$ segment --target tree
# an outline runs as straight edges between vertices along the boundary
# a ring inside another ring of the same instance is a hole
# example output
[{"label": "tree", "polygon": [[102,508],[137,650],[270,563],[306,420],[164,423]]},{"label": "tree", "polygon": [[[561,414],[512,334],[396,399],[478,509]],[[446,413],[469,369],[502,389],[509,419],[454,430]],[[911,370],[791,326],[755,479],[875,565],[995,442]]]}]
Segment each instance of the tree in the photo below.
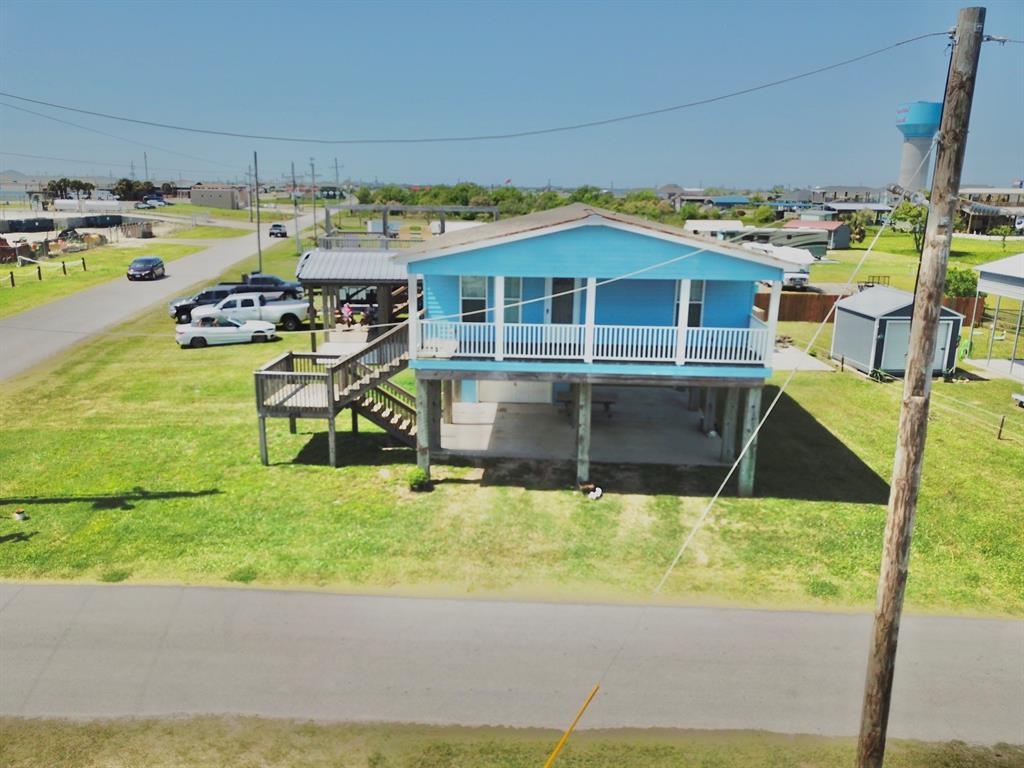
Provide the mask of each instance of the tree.
[{"label": "tree", "polygon": [[1006,246],[1006,238],[1013,233],[1013,229],[1008,225],[999,225],[1001,226],[994,227],[989,230],[989,235],[1001,236],[1002,240],[1002,248],[1005,252]]},{"label": "tree", "polygon": [[94,184],[75,179],[69,183],[70,190],[76,198],[83,199],[88,197],[95,188]]},{"label": "tree", "polygon": [[569,197],[569,203],[583,203],[608,208],[614,204],[614,198],[611,193],[605,192],[595,186],[585,185],[578,188],[571,193]]},{"label": "tree", "polygon": [[161,192],[165,195],[173,195],[175,192],[175,186],[168,182],[164,182],[161,186]]},{"label": "tree", "polygon": [[355,193],[356,198],[359,204],[367,205],[371,203],[373,199],[373,193],[371,189],[365,186],[361,186]]},{"label": "tree", "polygon": [[953,266],[948,269],[945,283],[944,292],[946,296],[955,297],[971,297],[975,296],[978,285],[978,275],[974,270],[966,268]]},{"label": "tree", "polygon": [[762,225],[770,223],[775,220],[775,213],[773,209],[766,205],[761,205],[753,212],[752,217],[754,223]]},{"label": "tree", "polygon": [[920,255],[923,250],[925,227],[927,219],[927,207],[922,204],[915,204],[905,200],[891,213],[891,220],[903,224],[902,229],[912,232],[916,250]]},{"label": "tree", "polygon": [[126,178],[122,178],[117,181],[113,187],[113,192],[116,197],[121,200],[134,200],[134,191],[133,180]]},{"label": "tree", "polygon": [[847,223],[850,228],[851,234],[851,238],[856,242],[863,242],[866,236],[867,228],[873,225],[875,220],[873,212],[866,210],[855,211],[848,219]]},{"label": "tree", "polygon": [[72,181],[68,178],[62,177],[63,178],[48,181],[46,187],[46,192],[54,199],[68,199],[70,195]]}]

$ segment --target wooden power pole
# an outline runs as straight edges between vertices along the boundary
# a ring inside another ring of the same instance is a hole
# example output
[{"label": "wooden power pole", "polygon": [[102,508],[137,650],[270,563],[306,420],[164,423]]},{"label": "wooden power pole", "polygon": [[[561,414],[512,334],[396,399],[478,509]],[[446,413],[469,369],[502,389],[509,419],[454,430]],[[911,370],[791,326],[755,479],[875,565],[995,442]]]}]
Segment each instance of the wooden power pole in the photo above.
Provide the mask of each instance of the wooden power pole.
[{"label": "wooden power pole", "polygon": [[955,215],[980,49],[983,38],[985,8],[961,8],[952,49],[942,114],[928,218],[914,304],[902,404],[894,462],[872,636],[867,668],[857,760],[857,768],[881,768],[883,763],[899,627],[907,578],[909,554],[925,445],[934,352]]}]

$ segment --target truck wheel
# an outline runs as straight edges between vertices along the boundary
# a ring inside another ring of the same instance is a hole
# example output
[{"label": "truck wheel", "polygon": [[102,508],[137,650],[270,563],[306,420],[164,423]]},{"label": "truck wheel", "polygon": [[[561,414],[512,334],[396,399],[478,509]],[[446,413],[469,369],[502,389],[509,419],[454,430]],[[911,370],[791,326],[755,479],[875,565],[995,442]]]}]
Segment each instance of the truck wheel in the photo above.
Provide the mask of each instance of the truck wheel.
[{"label": "truck wheel", "polygon": [[190,342],[190,346],[193,348],[202,348],[207,346],[207,342],[205,338],[201,337],[194,337]]},{"label": "truck wheel", "polygon": [[295,331],[300,330],[301,324],[298,318],[294,315],[289,314],[282,318],[282,325],[286,331]]}]

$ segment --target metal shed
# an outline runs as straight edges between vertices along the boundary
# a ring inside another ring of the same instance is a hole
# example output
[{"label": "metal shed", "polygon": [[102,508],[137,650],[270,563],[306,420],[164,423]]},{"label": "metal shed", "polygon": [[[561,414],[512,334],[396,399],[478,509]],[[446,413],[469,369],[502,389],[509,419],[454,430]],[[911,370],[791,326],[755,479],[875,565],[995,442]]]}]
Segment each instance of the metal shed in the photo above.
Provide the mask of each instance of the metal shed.
[{"label": "metal shed", "polygon": [[[840,300],[837,304],[830,356],[865,373],[881,371],[894,376],[902,376],[905,371],[905,363],[909,345],[910,327],[914,297],[912,293],[885,286],[875,286]],[[955,368],[957,348],[964,316],[947,307],[942,307],[932,371],[932,375],[940,375]]]},{"label": "metal shed", "polygon": [[[977,298],[981,293],[996,295],[996,303],[987,352],[987,365],[992,366],[993,342],[995,338],[1001,302],[1003,297],[1019,302],[1018,311],[1015,325],[1013,346],[1007,368],[1008,373],[1013,377],[1015,365],[1019,365],[1017,358],[1018,347],[1024,315],[1024,252],[973,267],[979,273]],[[974,326],[971,330],[973,339]],[[973,320],[977,321],[976,313]]]}]

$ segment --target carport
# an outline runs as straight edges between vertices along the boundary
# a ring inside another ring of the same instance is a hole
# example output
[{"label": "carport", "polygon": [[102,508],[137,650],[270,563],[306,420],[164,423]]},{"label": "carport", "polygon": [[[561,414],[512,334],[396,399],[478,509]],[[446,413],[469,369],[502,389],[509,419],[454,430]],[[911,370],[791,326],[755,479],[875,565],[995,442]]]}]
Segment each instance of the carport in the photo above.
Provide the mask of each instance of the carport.
[{"label": "carport", "polygon": [[[1018,361],[1016,357],[1019,343],[1024,311],[1024,252],[974,267],[979,274],[976,297],[982,293],[996,295],[995,311],[986,356],[986,367],[992,367],[993,344],[996,334],[996,328],[1002,299],[1006,298],[1017,301],[1019,305],[1015,326],[1012,350],[1005,372],[1014,377],[1014,364],[1024,367],[1024,360]],[[973,334],[977,318],[975,312],[975,321],[971,329]],[[1019,379],[1024,374],[1018,374]]]},{"label": "carport", "polygon": [[[328,332],[334,328],[335,312],[347,301],[377,306],[377,324],[390,324],[399,313],[407,308],[407,276],[405,266],[392,261],[394,251],[373,249],[335,250],[317,248],[302,255],[295,275],[305,291],[312,308],[316,306],[316,293],[320,293],[323,339],[328,342]],[[316,350],[316,327],[311,323],[311,349]]]}]

